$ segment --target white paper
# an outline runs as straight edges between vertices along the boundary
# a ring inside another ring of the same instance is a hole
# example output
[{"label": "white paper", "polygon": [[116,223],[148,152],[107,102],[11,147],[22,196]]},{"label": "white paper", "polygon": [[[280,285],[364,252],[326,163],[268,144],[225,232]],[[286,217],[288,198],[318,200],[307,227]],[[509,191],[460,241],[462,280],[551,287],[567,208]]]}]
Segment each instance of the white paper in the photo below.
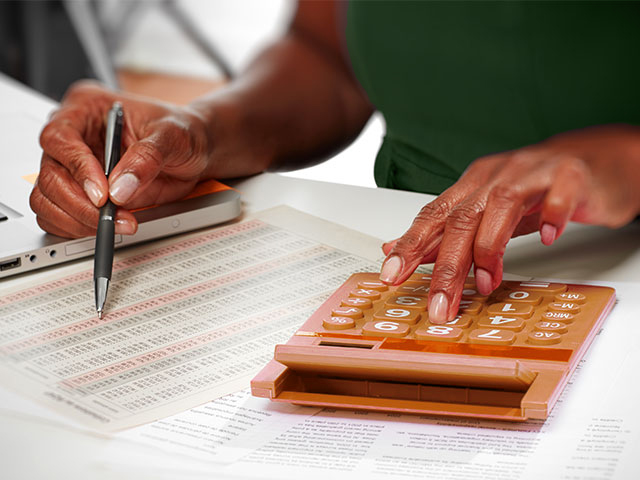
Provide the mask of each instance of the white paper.
[{"label": "white paper", "polygon": [[[112,431],[165,417],[243,388],[272,354],[273,344],[285,342],[300,324],[353,272],[379,269],[380,241],[322,221],[311,221],[311,217],[284,206],[264,213],[264,220],[256,219],[142,247],[116,257],[105,317],[99,321],[95,312],[91,262],[84,262],[63,277],[52,273],[47,282],[17,291],[1,291],[0,304],[0,378],[1,384],[41,403],[94,430]],[[334,247],[338,244],[346,245],[351,251]]]},{"label": "white paper", "polygon": [[[640,369],[640,297],[640,284],[608,284],[617,289],[618,302],[567,386],[548,420],[516,423],[307,408],[283,405],[252,397],[245,391],[164,420],[118,434],[105,458],[109,468],[130,470],[136,467],[172,478],[185,476],[225,478],[324,479],[360,478],[383,479],[557,479],[640,479],[640,459],[637,454],[640,441],[640,417],[637,406],[640,395],[637,380]],[[238,429],[238,421],[246,415],[257,420],[248,420],[243,429]]]}]

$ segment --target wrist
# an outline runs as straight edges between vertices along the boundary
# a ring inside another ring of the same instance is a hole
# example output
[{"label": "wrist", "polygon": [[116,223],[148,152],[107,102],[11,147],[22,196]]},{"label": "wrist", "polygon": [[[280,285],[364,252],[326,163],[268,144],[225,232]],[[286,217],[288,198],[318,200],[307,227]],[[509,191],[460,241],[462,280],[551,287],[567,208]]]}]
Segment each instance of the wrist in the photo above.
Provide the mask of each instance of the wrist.
[{"label": "wrist", "polygon": [[254,174],[265,170],[272,161],[275,155],[271,147],[272,143],[261,137],[266,129],[260,127],[259,122],[255,121],[241,100],[237,99],[230,91],[225,93],[217,92],[210,96],[197,99],[186,107],[191,113],[205,141],[206,160],[207,166],[201,176],[201,180],[212,178],[230,178]]}]

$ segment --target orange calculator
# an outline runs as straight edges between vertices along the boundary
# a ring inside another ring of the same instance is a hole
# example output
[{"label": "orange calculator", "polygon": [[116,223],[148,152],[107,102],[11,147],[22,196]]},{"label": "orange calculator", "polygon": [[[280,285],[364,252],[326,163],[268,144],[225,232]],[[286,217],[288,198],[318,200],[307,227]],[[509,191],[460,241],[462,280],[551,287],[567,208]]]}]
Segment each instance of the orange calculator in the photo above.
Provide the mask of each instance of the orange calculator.
[{"label": "orange calculator", "polygon": [[435,415],[443,415],[519,421],[547,418],[570,376],[585,353],[615,301],[615,291],[608,287],[535,281],[505,281],[489,296],[479,295],[472,277],[466,280],[459,312],[455,319],[443,325],[429,323],[427,307],[431,276],[415,273],[400,286],[388,286],[379,281],[378,273],[358,273],[351,276],[302,326],[286,344],[276,345],[274,357],[251,382],[252,395],[302,405]]}]

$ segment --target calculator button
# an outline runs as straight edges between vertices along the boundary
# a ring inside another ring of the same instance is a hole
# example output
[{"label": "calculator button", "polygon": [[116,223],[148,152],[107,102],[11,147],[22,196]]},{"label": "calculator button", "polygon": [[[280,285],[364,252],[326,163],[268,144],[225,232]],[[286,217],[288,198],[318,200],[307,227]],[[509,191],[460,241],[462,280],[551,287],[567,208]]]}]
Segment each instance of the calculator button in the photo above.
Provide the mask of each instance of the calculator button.
[{"label": "calculator button", "polygon": [[444,325],[449,326],[454,326],[462,329],[467,328],[471,325],[473,318],[472,316],[465,314],[461,314],[456,316],[453,320],[445,323]]},{"label": "calculator button", "polygon": [[481,319],[478,323],[478,327],[489,328],[495,328],[511,330],[515,331],[519,331],[523,329],[525,325],[525,320],[521,318],[515,317],[510,317],[499,315],[495,315],[497,316],[492,316]]},{"label": "calculator button", "polygon": [[360,281],[362,282],[358,282],[358,288],[365,289],[371,289],[383,292],[388,290],[388,286],[382,282],[380,281]]},{"label": "calculator button", "polygon": [[338,307],[332,310],[331,314],[332,316],[341,317],[339,316],[353,318],[355,319],[363,317],[363,311],[359,308],[353,307],[349,307],[343,306],[345,307]]},{"label": "calculator button", "polygon": [[419,328],[414,332],[415,337],[420,340],[450,341],[448,342],[458,341],[462,336],[462,331],[460,328],[443,325],[430,325],[425,327]]},{"label": "calculator button", "polygon": [[586,297],[584,294],[576,292],[567,291],[563,293],[555,295],[555,301],[560,302],[570,302],[580,304],[584,304],[586,301]]},{"label": "calculator button", "polygon": [[381,296],[379,291],[372,289],[368,289],[360,288],[354,290],[350,292],[349,297],[355,297],[366,298],[372,300],[378,300]]},{"label": "calculator button", "polygon": [[341,301],[341,306],[354,307],[364,310],[372,307],[373,304],[371,300],[369,299],[357,297],[350,297]]},{"label": "calculator button", "polygon": [[396,293],[401,294],[416,295],[427,296],[430,288],[430,284],[422,282],[421,283],[415,282],[406,282],[398,287],[396,290]]},{"label": "calculator button", "polygon": [[403,337],[408,333],[410,328],[409,325],[402,323],[390,321],[372,321],[366,323],[363,327],[363,334],[368,335],[391,337]]},{"label": "calculator button", "polygon": [[561,322],[553,321],[541,321],[535,324],[535,329],[541,331],[556,332],[560,334],[568,332],[568,328],[566,324]]},{"label": "calculator button", "polygon": [[397,308],[384,308],[380,310],[374,314],[374,319],[379,320],[387,320],[405,323],[410,324],[414,324],[418,322],[420,318],[420,312],[416,310],[405,308],[395,307]]},{"label": "calculator button", "polygon": [[560,321],[564,323],[570,323],[574,321],[575,317],[572,313],[567,312],[553,311],[546,311],[542,316],[542,320],[551,321]]},{"label": "calculator button", "polygon": [[488,297],[480,294],[479,293],[475,287],[471,288],[464,288],[462,292],[462,299],[471,300],[482,302],[486,301]]},{"label": "calculator button", "polygon": [[507,290],[498,296],[498,299],[503,302],[512,302],[527,303],[533,305],[537,305],[541,302],[542,298],[542,294],[538,292],[532,292],[524,290],[519,290],[509,291]]},{"label": "calculator button", "polygon": [[462,299],[460,302],[458,312],[465,314],[476,315],[480,312],[482,308],[482,304],[478,301],[468,300]]},{"label": "calculator button", "polygon": [[429,274],[414,273],[409,277],[408,282],[423,282],[430,283],[432,276],[433,275]]},{"label": "calculator button", "polygon": [[334,317],[325,318],[323,321],[323,328],[330,330],[340,330],[354,328],[355,326],[355,319],[347,317],[342,317],[332,316]]},{"label": "calculator button", "polygon": [[580,307],[577,303],[567,302],[553,302],[548,305],[548,309],[551,311],[555,311],[572,313],[576,313],[580,311]]},{"label": "calculator button", "polygon": [[395,296],[388,299],[385,306],[393,306],[391,307],[399,306],[422,311],[426,311],[428,306],[426,297],[404,295],[400,296]]},{"label": "calculator button", "polygon": [[544,294],[561,293],[567,290],[567,286],[564,284],[554,283],[539,281],[505,281],[502,285],[512,290],[523,290],[539,292]]},{"label": "calculator button", "polygon": [[527,304],[507,302],[502,303],[498,303],[490,305],[487,310],[489,315],[501,315],[516,316],[526,318],[530,318],[533,312],[533,307]]},{"label": "calculator button", "polygon": [[555,344],[560,342],[562,337],[559,333],[555,332],[543,331],[535,331],[528,334],[527,342],[536,345],[550,345]]},{"label": "calculator button", "polygon": [[474,330],[470,333],[468,338],[471,343],[476,343],[496,345],[509,345],[513,343],[516,337],[514,332],[508,330],[484,328],[485,329],[478,329]]}]

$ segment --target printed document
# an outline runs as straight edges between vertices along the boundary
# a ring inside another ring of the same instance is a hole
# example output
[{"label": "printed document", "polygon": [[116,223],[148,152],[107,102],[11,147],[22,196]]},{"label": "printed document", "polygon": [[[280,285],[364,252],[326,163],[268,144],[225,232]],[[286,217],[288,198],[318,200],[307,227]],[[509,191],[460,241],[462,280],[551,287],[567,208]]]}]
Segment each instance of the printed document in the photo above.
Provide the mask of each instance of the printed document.
[{"label": "printed document", "polygon": [[588,479],[634,480],[640,477],[640,459],[637,454],[640,441],[640,418],[637,405],[640,394],[637,379],[640,368],[640,324],[638,320],[640,283],[608,284],[616,289],[618,302],[558,401],[548,420],[517,423],[298,407],[253,397],[245,390],[163,420],[119,433],[105,456],[105,462],[111,469],[157,473],[158,478],[195,478],[326,479],[329,474],[333,480],[363,478],[384,480],[419,479],[459,479],[538,480],[542,478],[567,480]]},{"label": "printed document", "polygon": [[263,213],[261,217],[117,254],[105,314],[101,320],[96,316],[91,261],[82,262],[75,271],[17,291],[2,291],[0,298],[0,381],[3,385],[52,408],[84,426],[101,431],[113,431],[165,417],[242,389],[273,354],[273,345],[286,341],[294,331],[352,272],[379,270],[380,241],[282,206]]}]

